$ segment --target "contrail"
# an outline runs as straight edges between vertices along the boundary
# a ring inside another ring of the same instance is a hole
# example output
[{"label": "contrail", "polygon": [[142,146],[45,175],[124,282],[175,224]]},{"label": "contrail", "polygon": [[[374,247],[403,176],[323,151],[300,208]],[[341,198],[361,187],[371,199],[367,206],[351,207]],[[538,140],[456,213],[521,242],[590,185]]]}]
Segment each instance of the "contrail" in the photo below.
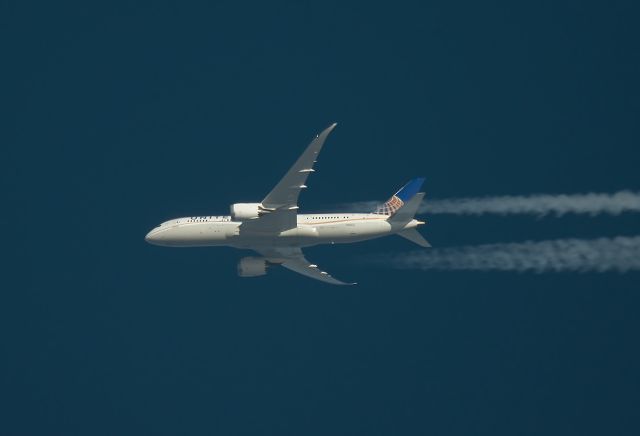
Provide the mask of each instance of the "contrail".
[{"label": "contrail", "polygon": [[397,255],[370,255],[361,260],[365,263],[401,269],[439,270],[494,271],[533,272],[539,273],[550,272],[604,272],[615,271],[621,273],[640,270],[640,236],[591,239],[563,239],[540,241],[528,241],[520,243],[503,243],[446,248],[418,251]]},{"label": "contrail", "polygon": [[[626,212],[640,212],[640,193],[628,191],[620,191],[615,193],[592,193],[567,195],[537,194],[525,196],[495,196],[443,199],[426,199],[420,207],[418,213],[423,214],[483,215],[488,214],[506,215],[511,214],[525,214],[541,216],[553,214],[559,217],[569,213],[594,215],[605,214],[617,215]],[[349,210],[355,212],[364,212],[374,210],[378,202],[363,202],[346,205]]]},{"label": "contrail", "polygon": [[527,196],[501,196],[470,198],[445,199],[426,201],[420,206],[419,213],[468,215],[497,214],[525,214],[542,215],[553,214],[560,216],[568,213],[596,215],[601,214],[617,215],[624,212],[640,212],[640,194],[628,191],[621,191],[612,194],[604,193],[594,193],[567,195],[559,195],[539,194]]}]

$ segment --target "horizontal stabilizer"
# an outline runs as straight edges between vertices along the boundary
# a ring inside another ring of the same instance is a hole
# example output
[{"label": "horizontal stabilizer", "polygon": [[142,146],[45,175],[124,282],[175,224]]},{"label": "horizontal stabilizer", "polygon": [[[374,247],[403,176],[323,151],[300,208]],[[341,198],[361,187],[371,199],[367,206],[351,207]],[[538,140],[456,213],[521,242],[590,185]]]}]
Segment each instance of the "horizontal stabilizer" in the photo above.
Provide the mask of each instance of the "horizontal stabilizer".
[{"label": "horizontal stabilizer", "polygon": [[396,234],[422,247],[428,248],[432,246],[416,229],[408,229]]}]

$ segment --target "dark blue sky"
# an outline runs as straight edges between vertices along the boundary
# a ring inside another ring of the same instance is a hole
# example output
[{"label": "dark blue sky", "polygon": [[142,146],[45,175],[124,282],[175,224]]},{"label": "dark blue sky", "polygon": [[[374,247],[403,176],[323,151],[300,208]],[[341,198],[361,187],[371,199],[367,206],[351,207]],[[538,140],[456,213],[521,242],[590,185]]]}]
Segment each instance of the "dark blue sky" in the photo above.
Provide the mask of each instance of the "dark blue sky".
[{"label": "dark blue sky", "polygon": [[[580,274],[447,273],[379,270],[352,266],[353,259],[367,252],[400,252],[415,248],[397,237],[357,245],[309,248],[308,256],[336,276],[361,283],[348,289],[326,286],[278,269],[259,279],[237,279],[234,266],[244,253],[230,249],[166,249],[145,244],[142,237],[156,223],[178,216],[226,213],[231,202],[261,200],[317,132],[337,121],[301,201],[302,211],[347,201],[385,199],[412,176],[425,176],[427,197],[639,190],[640,34],[637,2],[457,2],[438,3],[337,3],[153,2],[147,4],[12,2],[0,5],[0,29],[3,46],[1,151],[4,237],[3,283],[0,301],[0,435],[214,434],[350,434],[638,435],[640,300],[638,274]],[[631,214],[618,217],[512,218],[427,216],[426,236],[437,247],[546,238],[638,235],[640,220]]]}]

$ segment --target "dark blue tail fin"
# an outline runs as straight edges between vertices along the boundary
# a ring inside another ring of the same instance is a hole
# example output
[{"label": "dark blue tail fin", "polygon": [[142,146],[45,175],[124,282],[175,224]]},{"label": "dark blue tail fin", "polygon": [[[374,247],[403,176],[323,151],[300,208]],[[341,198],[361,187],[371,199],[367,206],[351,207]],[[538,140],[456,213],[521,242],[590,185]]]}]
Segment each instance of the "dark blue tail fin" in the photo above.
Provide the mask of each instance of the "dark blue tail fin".
[{"label": "dark blue tail fin", "polygon": [[388,200],[373,212],[377,214],[393,216],[399,209],[419,192],[425,180],[424,176],[412,179],[399,190]]}]

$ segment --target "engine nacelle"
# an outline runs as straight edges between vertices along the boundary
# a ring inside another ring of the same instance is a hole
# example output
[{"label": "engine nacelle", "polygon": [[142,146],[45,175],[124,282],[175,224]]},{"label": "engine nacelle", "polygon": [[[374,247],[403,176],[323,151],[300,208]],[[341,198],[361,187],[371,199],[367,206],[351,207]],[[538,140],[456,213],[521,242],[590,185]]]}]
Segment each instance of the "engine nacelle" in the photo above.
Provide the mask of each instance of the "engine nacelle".
[{"label": "engine nacelle", "polygon": [[230,215],[234,221],[245,221],[259,218],[259,211],[260,203],[237,203],[230,206]]},{"label": "engine nacelle", "polygon": [[255,277],[265,275],[267,272],[267,262],[265,258],[257,257],[244,257],[238,262],[237,269],[238,275],[241,277]]}]

